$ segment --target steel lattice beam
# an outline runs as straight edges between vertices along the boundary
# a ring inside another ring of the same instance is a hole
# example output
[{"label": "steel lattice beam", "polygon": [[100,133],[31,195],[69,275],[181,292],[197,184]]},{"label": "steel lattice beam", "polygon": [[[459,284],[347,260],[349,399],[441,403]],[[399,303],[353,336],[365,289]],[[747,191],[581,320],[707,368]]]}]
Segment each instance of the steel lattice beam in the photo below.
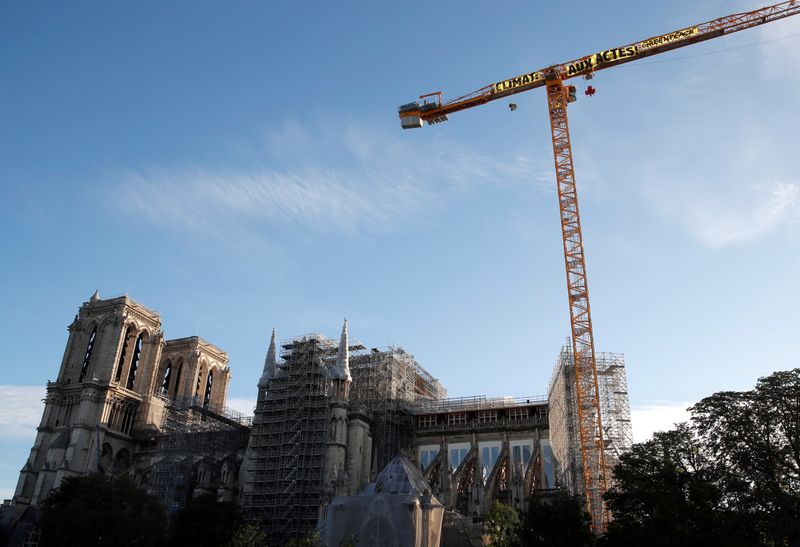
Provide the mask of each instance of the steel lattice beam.
[{"label": "steel lattice beam", "polygon": [[577,410],[586,508],[592,519],[592,528],[595,533],[603,533],[608,519],[602,496],[606,489],[604,445],[595,354],[582,235],[567,114],[567,94],[561,79],[554,77],[546,83],[560,211],[571,326],[575,376]]}]

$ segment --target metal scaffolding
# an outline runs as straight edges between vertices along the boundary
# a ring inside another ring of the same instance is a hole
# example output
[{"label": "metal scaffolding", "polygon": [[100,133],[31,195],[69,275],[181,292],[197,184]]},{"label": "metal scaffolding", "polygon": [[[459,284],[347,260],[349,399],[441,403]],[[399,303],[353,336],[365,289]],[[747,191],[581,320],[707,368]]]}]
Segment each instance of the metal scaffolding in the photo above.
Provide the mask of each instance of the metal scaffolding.
[{"label": "metal scaffolding", "polygon": [[363,403],[374,409],[385,401],[404,401],[439,400],[447,397],[447,392],[440,382],[419,364],[413,356],[400,347],[374,348],[367,352],[361,344],[357,348],[363,351],[350,355],[350,365],[353,382],[351,390],[351,401],[355,403]]},{"label": "metal scaffolding", "polygon": [[194,473],[198,464],[202,461],[217,462],[232,458],[235,466],[237,451],[246,447],[250,431],[250,417],[224,407],[212,409],[196,405],[197,400],[188,399],[171,403],[164,414],[160,434],[156,436],[147,485],[148,493],[158,498],[170,514],[177,512],[184,504],[196,481]]},{"label": "metal scaffolding", "polygon": [[373,471],[382,469],[405,448],[413,445],[414,426],[413,407],[424,401],[436,401],[446,398],[447,392],[440,382],[419,364],[413,356],[400,347],[374,348],[367,352],[361,345],[362,352],[350,355],[350,365],[353,382],[351,389],[351,407],[364,409],[374,422],[374,448]]},{"label": "metal scaffolding", "polygon": [[329,415],[327,363],[336,358],[337,344],[320,334],[311,334],[282,343],[282,363],[266,389],[260,388],[248,450],[249,467],[245,473],[242,505],[248,519],[259,522],[266,534],[269,544],[277,544],[285,538],[296,537],[313,531],[316,525],[323,492],[323,472],[325,463]]},{"label": "metal scaffolding", "polygon": [[[578,434],[574,364],[571,343],[562,348],[553,371],[548,390],[548,398],[550,422],[550,441],[556,465],[556,485],[566,489],[572,494],[583,495],[582,464]],[[631,423],[624,358],[622,353],[598,353],[596,357],[598,376],[599,398],[605,448],[606,476],[610,478],[614,467],[622,454],[630,450],[632,443]]]},{"label": "metal scaffolding", "polygon": [[[328,370],[336,361],[339,344],[320,334],[310,334],[281,343],[283,361],[267,384],[260,386],[247,456],[243,484],[242,506],[248,519],[262,526],[270,544],[313,532],[325,493],[324,474],[332,402]],[[351,379],[349,411],[361,413],[371,422],[373,438],[372,470],[380,469],[405,447],[412,445],[415,421],[405,405],[420,400],[438,399],[446,396],[445,388],[401,348],[369,349],[359,343],[351,342],[348,348]]]},{"label": "metal scaffolding", "polygon": [[603,420],[605,448],[606,476],[609,481],[609,487],[613,482],[613,468],[619,463],[621,455],[629,451],[633,445],[632,429],[624,355],[617,353],[601,353],[597,363],[600,404]]}]

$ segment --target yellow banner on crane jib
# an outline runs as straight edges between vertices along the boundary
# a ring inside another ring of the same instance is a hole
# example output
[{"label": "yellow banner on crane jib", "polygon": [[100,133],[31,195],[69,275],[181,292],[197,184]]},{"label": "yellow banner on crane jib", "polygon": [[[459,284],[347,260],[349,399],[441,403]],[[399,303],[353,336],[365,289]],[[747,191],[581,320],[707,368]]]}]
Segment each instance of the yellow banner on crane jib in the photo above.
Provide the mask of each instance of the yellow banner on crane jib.
[{"label": "yellow banner on crane jib", "polygon": [[639,55],[642,51],[687,39],[700,33],[699,27],[691,27],[671,33],[651,38],[633,45],[625,46],[608,50],[591,55],[573,63],[566,65],[567,76],[570,77],[591,71],[607,63]]},{"label": "yellow banner on crane jib", "polygon": [[543,76],[541,72],[533,72],[496,83],[493,87],[495,92],[500,92],[509,90],[543,80]]},{"label": "yellow banner on crane jib", "polygon": [[671,33],[648,39],[639,43],[637,47],[641,50],[644,50],[671,43],[684,40],[700,33],[699,27],[691,27]]},{"label": "yellow banner on crane jib", "polygon": [[566,65],[567,76],[571,77],[585,72],[589,72],[601,65],[622,59],[638,55],[638,48],[634,45],[630,45],[603,51],[586,57],[573,63]]},{"label": "yellow banner on crane jib", "polygon": [[[687,39],[700,33],[700,29],[696,27],[691,27],[648,39],[636,44],[606,50],[586,57],[566,65],[566,71],[567,77],[572,77],[580,74],[587,73],[605,64],[636,56],[642,51]],[[496,93],[510,90],[544,80],[543,72],[537,71],[499,82],[493,85],[493,89]]]}]

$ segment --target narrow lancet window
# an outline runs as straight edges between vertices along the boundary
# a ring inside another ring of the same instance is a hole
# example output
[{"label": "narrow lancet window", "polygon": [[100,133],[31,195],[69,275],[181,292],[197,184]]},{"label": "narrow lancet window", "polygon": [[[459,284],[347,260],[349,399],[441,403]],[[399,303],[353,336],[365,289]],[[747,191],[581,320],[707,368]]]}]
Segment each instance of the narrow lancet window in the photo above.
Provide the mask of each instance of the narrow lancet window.
[{"label": "narrow lancet window", "polygon": [[213,371],[209,371],[206,384],[203,405],[205,407],[209,406],[210,400],[213,380]]},{"label": "narrow lancet window", "polygon": [[196,383],[195,392],[194,394],[195,400],[193,404],[197,404],[197,399],[199,398],[201,385],[201,380],[203,373],[203,368],[202,365],[200,369],[199,369]]},{"label": "narrow lancet window", "polygon": [[126,388],[132,390],[134,387],[138,364],[141,354],[142,342],[144,334],[140,334],[136,340],[134,348],[126,385]]},{"label": "narrow lancet window", "polygon": [[129,326],[126,330],[125,335],[123,340],[123,344],[118,363],[115,377],[115,381],[119,383],[123,371],[128,344],[131,336],[131,327]]},{"label": "narrow lancet window", "polygon": [[183,363],[179,362],[174,386],[173,397],[175,399],[177,399],[178,392],[179,388]]},{"label": "narrow lancet window", "polygon": [[161,391],[164,395],[168,394],[172,370],[172,364],[168,361],[165,369],[163,381]]},{"label": "narrow lancet window", "polygon": [[82,366],[80,373],[79,382],[82,382],[88,370],[91,358],[92,352],[96,337],[97,333],[97,327],[94,328],[90,336]]}]

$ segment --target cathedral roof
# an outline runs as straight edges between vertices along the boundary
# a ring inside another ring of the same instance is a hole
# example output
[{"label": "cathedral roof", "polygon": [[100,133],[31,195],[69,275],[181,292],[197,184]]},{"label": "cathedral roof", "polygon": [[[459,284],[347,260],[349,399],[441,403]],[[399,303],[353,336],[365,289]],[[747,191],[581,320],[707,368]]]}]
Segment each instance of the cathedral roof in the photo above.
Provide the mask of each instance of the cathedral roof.
[{"label": "cathedral roof", "polygon": [[358,495],[369,495],[381,493],[393,495],[400,495],[431,496],[431,487],[423,476],[421,470],[406,457],[398,455],[386,465],[373,482],[364,487]]}]

